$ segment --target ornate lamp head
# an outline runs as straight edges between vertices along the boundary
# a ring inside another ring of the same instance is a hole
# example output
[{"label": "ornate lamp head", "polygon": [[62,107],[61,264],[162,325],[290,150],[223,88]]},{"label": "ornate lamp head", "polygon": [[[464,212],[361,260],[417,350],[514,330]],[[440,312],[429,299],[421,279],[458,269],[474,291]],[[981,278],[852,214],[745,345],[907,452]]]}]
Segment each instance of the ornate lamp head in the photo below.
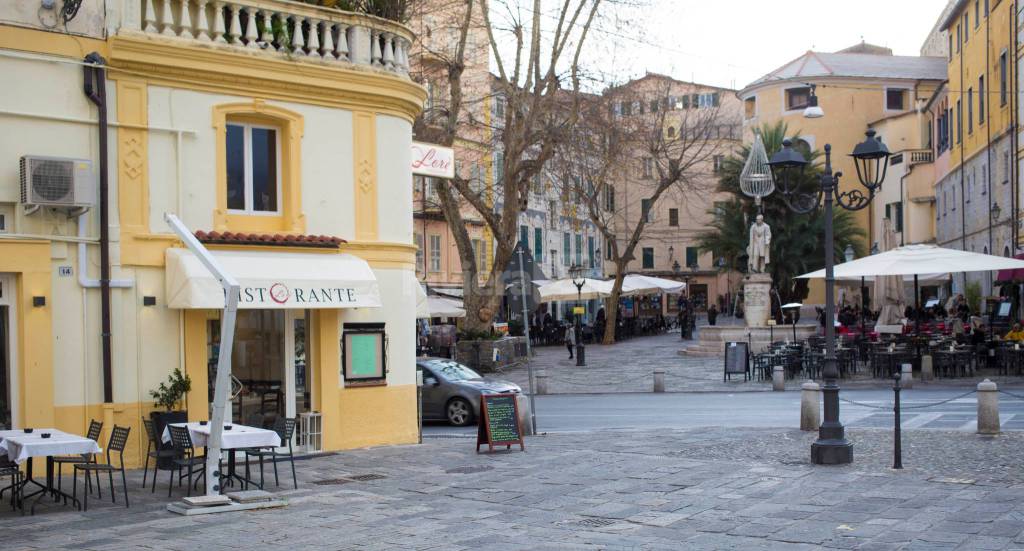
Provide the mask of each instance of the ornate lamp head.
[{"label": "ornate lamp head", "polygon": [[799,183],[800,177],[809,163],[800,152],[795,149],[791,140],[787,138],[783,142],[783,148],[774,154],[768,164],[775,182],[779,184],[783,192],[788,194],[794,192]]},{"label": "ornate lamp head", "polygon": [[888,159],[891,154],[881,139],[876,137],[876,132],[870,128],[866,133],[866,139],[855,147],[851,155],[854,159],[859,181],[872,192],[878,189],[882,184],[885,178],[888,164]]}]

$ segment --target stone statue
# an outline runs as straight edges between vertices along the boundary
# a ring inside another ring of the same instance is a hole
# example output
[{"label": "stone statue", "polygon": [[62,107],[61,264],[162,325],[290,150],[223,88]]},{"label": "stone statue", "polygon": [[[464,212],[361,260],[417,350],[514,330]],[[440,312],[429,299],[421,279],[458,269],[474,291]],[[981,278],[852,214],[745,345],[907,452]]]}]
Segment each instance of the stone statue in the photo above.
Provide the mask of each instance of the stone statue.
[{"label": "stone statue", "polygon": [[749,236],[749,243],[747,248],[748,260],[748,268],[750,273],[764,273],[770,261],[770,253],[771,231],[770,226],[764,222],[763,215],[758,214],[754,224],[750,227]]}]

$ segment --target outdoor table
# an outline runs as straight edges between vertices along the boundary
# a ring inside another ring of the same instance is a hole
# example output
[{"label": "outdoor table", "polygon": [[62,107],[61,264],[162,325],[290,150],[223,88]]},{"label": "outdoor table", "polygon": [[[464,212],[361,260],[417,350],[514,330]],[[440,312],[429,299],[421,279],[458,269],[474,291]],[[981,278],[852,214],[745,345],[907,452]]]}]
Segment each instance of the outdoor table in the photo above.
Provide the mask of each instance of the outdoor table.
[{"label": "outdoor table", "polygon": [[[914,352],[903,349],[896,349],[891,351],[887,349],[873,351],[873,373],[876,377],[880,373],[884,373],[885,376],[891,376],[895,371],[896,367],[904,363],[910,363],[914,357]],[[883,362],[883,365],[878,365],[879,361]]]},{"label": "outdoor table", "polygon": [[[235,479],[245,486],[252,484],[263,489],[260,485],[249,479],[237,475],[235,467],[235,453],[237,449],[278,447],[282,445],[280,437],[275,431],[261,428],[235,424],[229,425],[224,426],[232,426],[231,430],[222,430],[221,450],[228,450],[228,472],[227,479],[228,483]],[[193,446],[207,448],[212,426],[196,422],[173,423],[169,425],[186,427],[189,431]],[[161,436],[162,442],[170,442],[170,433],[166,426]],[[226,485],[222,484],[222,491]]]},{"label": "outdoor table", "polygon": [[998,367],[1001,374],[1009,375],[1012,371],[1019,375],[1024,365],[1024,347],[1020,348],[1013,345],[1018,343],[1009,344],[1005,344],[996,349]]},{"label": "outdoor table", "polygon": [[[54,472],[53,456],[91,454],[100,453],[101,449],[95,440],[49,428],[34,429],[32,433],[25,433],[23,429],[0,431],[0,455],[5,455],[11,460],[18,463],[27,461],[24,485],[31,483],[39,487],[38,491],[23,496],[22,500],[39,495],[32,507],[33,514],[35,506],[45,494],[53,495],[58,502],[63,496],[65,503],[69,499],[78,507],[78,500],[68,494],[58,490],[53,486]],[[33,457],[46,457],[46,484],[41,484],[33,478]],[[43,433],[51,434],[49,438],[42,438]]]}]

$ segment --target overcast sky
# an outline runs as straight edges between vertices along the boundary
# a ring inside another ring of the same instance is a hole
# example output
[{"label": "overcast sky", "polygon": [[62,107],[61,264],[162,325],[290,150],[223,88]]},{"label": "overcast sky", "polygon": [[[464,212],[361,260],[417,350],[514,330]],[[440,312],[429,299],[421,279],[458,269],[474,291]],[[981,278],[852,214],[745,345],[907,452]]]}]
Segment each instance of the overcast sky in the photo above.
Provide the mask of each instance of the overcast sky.
[{"label": "overcast sky", "polygon": [[652,5],[633,15],[634,21],[617,25],[605,23],[594,37],[602,47],[597,59],[590,62],[614,73],[616,81],[643,75],[646,71],[664,73],[683,80],[692,80],[705,84],[739,88],[810,50],[831,52],[862,41],[892,48],[895,55],[918,55],[922,43],[946,4],[946,0],[716,0],[649,0]]}]

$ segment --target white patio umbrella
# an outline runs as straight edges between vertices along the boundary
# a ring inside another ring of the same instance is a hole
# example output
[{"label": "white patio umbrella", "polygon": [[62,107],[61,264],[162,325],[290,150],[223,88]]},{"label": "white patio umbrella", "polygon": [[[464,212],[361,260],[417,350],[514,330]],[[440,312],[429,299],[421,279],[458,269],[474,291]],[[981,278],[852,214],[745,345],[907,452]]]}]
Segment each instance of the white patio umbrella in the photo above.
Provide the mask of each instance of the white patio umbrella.
[{"label": "white patio umbrella", "polygon": [[417,284],[417,294],[416,318],[421,319],[436,317],[441,317],[456,318],[465,317],[466,312],[461,301],[437,296],[427,296],[426,292],[422,284]]},{"label": "white patio umbrella", "polygon": [[638,295],[668,293],[681,293],[685,288],[685,283],[668,279],[636,274],[627,274],[623,280],[623,295]]},{"label": "white patio umbrella", "polygon": [[[844,279],[874,276],[916,276],[952,273],[973,272],[1024,268],[1024,260],[938,247],[933,245],[908,245],[885,252],[839,264],[834,267],[834,273],[837,279]],[[797,276],[804,279],[824,279],[825,269]]]},{"label": "white patio umbrella", "polygon": [[564,279],[554,280],[538,287],[538,291],[543,302],[566,301],[573,301],[578,299],[589,300],[603,298],[609,295],[611,290],[611,284],[605,281],[585,278],[579,292],[572,279]]}]

